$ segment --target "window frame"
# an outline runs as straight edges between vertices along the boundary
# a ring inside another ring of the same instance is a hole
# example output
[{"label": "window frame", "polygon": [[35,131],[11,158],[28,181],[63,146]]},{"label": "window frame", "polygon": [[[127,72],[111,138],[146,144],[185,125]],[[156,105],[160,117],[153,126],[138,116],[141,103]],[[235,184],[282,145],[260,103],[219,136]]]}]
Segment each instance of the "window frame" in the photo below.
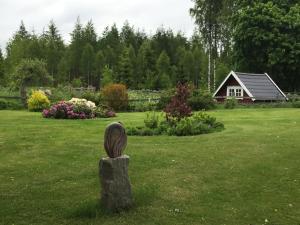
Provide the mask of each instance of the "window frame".
[{"label": "window frame", "polygon": [[[244,95],[244,92],[242,87],[240,86],[227,86],[227,98],[230,98],[243,99]],[[239,96],[237,96],[237,90],[240,90],[241,91],[241,95]],[[233,93],[232,92],[231,90],[233,90],[234,95],[233,96],[229,94]]]}]

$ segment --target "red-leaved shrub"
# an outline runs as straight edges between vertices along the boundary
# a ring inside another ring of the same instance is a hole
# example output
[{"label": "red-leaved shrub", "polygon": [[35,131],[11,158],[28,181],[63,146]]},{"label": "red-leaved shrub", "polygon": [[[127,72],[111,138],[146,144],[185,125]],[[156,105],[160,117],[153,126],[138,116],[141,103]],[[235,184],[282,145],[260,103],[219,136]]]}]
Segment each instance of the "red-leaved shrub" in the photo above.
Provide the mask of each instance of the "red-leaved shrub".
[{"label": "red-leaved shrub", "polygon": [[189,88],[187,84],[178,83],[175,96],[171,97],[171,102],[167,105],[164,111],[166,114],[167,121],[171,122],[177,122],[181,120],[183,118],[188,117],[192,115],[192,110],[187,101],[190,94],[190,92]]}]

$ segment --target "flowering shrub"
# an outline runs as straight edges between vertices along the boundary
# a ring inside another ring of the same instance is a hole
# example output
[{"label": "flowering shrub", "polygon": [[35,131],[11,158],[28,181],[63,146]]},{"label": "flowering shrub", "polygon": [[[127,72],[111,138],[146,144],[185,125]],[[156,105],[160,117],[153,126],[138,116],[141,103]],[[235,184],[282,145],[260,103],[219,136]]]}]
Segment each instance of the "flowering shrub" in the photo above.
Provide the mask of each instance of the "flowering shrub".
[{"label": "flowering shrub", "polygon": [[99,106],[94,110],[95,117],[101,118],[105,118],[114,117],[116,116],[115,112],[110,107],[103,105]]},{"label": "flowering shrub", "polygon": [[76,106],[69,102],[66,102],[62,101],[52,106],[49,110],[47,109],[43,110],[43,114],[42,112],[43,117],[47,118],[64,119],[85,119],[92,118],[95,116],[91,113],[92,114],[86,114],[85,112],[76,110]]},{"label": "flowering shrub", "polygon": [[94,116],[94,110],[96,107],[94,102],[88,101],[85,99],[72,98],[71,100],[67,102],[63,101],[59,102],[60,103],[54,105],[48,110],[44,110],[43,113],[43,117],[47,118],[66,119],[86,119],[93,118]]},{"label": "flowering shrub", "polygon": [[126,109],[128,106],[128,95],[126,86],[122,84],[111,84],[106,86],[105,86],[102,91],[103,100],[105,101],[107,105],[115,110],[119,110]]},{"label": "flowering shrub", "polygon": [[42,111],[42,110],[50,107],[50,102],[48,98],[43,91],[33,91],[32,95],[30,97],[27,102],[28,104],[28,109],[31,111]]},{"label": "flowering shrub", "polygon": [[86,99],[74,98],[72,98],[72,99],[68,101],[68,102],[78,106],[85,106],[91,109],[95,108],[96,107],[95,103],[91,101],[87,101]]}]

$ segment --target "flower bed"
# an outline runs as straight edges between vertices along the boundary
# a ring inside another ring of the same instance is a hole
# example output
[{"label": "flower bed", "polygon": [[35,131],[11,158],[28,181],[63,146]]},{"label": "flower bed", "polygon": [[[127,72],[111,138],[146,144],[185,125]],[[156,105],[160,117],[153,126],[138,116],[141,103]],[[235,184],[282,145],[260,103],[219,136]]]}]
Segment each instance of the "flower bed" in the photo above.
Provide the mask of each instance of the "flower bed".
[{"label": "flower bed", "polygon": [[42,114],[44,118],[65,119],[89,119],[97,117],[114,117],[116,116],[114,111],[107,107],[102,106],[96,107],[95,103],[92,102],[85,99],[72,98],[70,101],[62,101],[54,105],[52,105],[50,109],[45,109]]}]

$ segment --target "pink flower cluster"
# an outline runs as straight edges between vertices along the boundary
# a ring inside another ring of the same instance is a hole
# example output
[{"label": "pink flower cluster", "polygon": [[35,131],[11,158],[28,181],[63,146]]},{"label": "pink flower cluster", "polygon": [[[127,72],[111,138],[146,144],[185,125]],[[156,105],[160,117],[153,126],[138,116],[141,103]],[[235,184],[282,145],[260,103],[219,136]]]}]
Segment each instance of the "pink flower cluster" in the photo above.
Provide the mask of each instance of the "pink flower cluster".
[{"label": "pink flower cluster", "polygon": [[43,110],[42,114],[44,118],[67,119],[88,119],[93,117],[93,113],[89,115],[84,112],[74,112],[74,105],[71,103],[62,101],[54,105],[48,110],[47,109]]}]

